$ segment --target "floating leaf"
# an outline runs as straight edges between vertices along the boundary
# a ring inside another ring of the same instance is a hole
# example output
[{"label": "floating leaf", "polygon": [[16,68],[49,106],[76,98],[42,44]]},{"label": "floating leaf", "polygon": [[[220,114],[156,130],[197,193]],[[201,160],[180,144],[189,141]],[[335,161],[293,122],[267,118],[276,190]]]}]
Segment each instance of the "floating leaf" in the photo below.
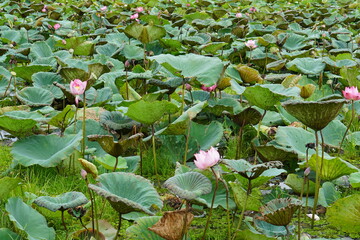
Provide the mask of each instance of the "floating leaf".
[{"label": "floating leaf", "polygon": [[68,135],[61,137],[57,135],[37,135],[22,139],[14,143],[11,153],[12,153],[14,158],[14,162],[22,165],[27,167],[35,164],[39,165],[43,167],[53,167],[57,166],[60,162],[70,156],[74,152],[76,148],[80,143],[82,137],[80,132],[76,135]]},{"label": "floating leaf", "polygon": [[51,211],[55,212],[59,210],[62,211],[66,210],[70,208],[74,208],[87,203],[89,201],[83,193],[79,192],[67,192],[55,197],[46,196],[42,196],[35,199],[34,203]]},{"label": "floating leaf", "polygon": [[120,214],[124,214],[129,213],[135,211],[144,212],[150,215],[154,215],[153,211],[150,208],[154,205],[161,209],[163,205],[162,200],[161,202],[160,197],[151,183],[146,179],[140,176],[129,173],[113,172],[115,173],[110,173],[102,174],[98,177],[99,185],[88,184],[89,188],[108,200],[113,208]]},{"label": "floating leaf", "polygon": [[55,240],[55,232],[53,228],[49,228],[47,225],[46,219],[38,212],[29,206],[24,203],[20,198],[10,198],[7,203],[5,207],[6,211],[9,213],[9,217],[11,221],[15,223],[16,227],[26,232],[27,236],[29,240]]},{"label": "floating leaf", "polygon": [[164,183],[164,187],[168,188],[171,192],[183,199],[192,200],[202,195],[210,192],[212,188],[212,185],[209,179],[200,173],[194,172],[187,172],[182,174],[174,176],[170,178]]}]

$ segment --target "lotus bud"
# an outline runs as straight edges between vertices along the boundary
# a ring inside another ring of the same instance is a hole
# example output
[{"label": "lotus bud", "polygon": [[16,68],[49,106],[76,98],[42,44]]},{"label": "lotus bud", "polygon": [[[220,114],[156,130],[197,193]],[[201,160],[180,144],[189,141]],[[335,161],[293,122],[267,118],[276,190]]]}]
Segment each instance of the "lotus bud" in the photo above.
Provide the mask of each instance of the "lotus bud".
[{"label": "lotus bud", "polygon": [[82,178],[85,180],[87,178],[87,174],[89,174],[85,171],[87,170],[81,169],[81,173],[80,173]]},{"label": "lotus bud", "polygon": [[186,83],[185,86],[185,87],[187,91],[191,91],[192,88],[190,84]]},{"label": "lotus bud", "polygon": [[307,168],[306,168],[304,172],[304,176],[306,176],[306,177],[310,174],[311,170],[311,168],[309,167]]},{"label": "lotus bud", "polygon": [[16,72],[12,71],[10,72],[12,76],[16,76]]},{"label": "lotus bud", "polygon": [[312,84],[308,84],[304,86],[300,86],[300,91],[301,89],[300,96],[305,99],[310,97],[314,92],[316,88],[316,86]]},{"label": "lotus bud", "polygon": [[74,53],[74,49],[70,48],[72,49],[69,49],[69,53],[72,54]]}]

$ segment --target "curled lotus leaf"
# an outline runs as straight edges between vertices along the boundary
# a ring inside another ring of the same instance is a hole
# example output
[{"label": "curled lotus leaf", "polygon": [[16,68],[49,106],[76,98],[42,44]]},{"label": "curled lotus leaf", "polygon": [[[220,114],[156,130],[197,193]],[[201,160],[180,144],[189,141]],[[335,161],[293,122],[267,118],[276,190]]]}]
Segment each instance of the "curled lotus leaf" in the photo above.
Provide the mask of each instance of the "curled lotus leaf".
[{"label": "curled lotus leaf", "polygon": [[67,192],[58,196],[54,197],[46,196],[42,196],[35,199],[34,203],[51,211],[55,212],[59,210],[62,211],[72,208],[74,208],[87,203],[89,201],[83,193],[74,191],[72,192]]},{"label": "curled lotus leaf", "polygon": [[250,164],[250,163],[243,159],[237,160],[229,160],[225,159],[221,161],[226,165],[233,171],[238,173],[242,176],[250,180],[254,179],[258,177],[265,171],[271,168],[274,168],[281,167],[284,165],[279,161],[273,161],[255,165]]},{"label": "curled lotus leaf", "polygon": [[194,216],[192,213],[186,210],[179,210],[177,211],[170,211],[164,212],[164,214],[160,220],[155,224],[151,227],[147,228],[151,231],[168,240],[181,240],[189,227]]},{"label": "curled lotus leaf", "polygon": [[100,116],[100,123],[113,130],[129,129],[131,130],[134,125],[139,125],[139,123],[129,118],[121,113],[117,111],[110,112],[108,111],[104,111]]},{"label": "curled lotus leaf", "polygon": [[170,190],[174,194],[183,199],[192,200],[204,194],[211,192],[212,186],[211,181],[201,173],[193,172],[187,172],[182,174],[174,176],[165,181],[164,186]]},{"label": "curled lotus leaf", "polygon": [[257,110],[251,107],[248,107],[239,113],[235,115],[232,116],[232,120],[238,125],[240,126],[244,126],[250,124],[255,125],[259,123],[262,117],[262,114]]},{"label": "curled lotus leaf", "polygon": [[282,149],[273,145],[265,145],[261,146],[255,146],[255,150],[257,151],[259,156],[261,160],[266,162],[271,161],[282,161],[280,162],[289,161],[297,161],[298,159],[298,154],[294,152],[289,152]]},{"label": "curled lotus leaf", "polygon": [[282,105],[286,110],[289,113],[300,121],[307,126],[311,128],[316,131],[322,130],[324,128],[337,116],[342,107],[346,101],[342,99],[337,99],[339,100],[318,101],[317,102],[313,101],[293,101],[291,100],[284,103]]},{"label": "curled lotus leaf", "polygon": [[239,73],[240,75],[242,80],[246,83],[263,83],[264,81],[259,72],[255,69],[245,65],[239,64],[241,65],[237,65],[235,68]]},{"label": "curled lotus leaf", "polygon": [[118,141],[114,141],[114,137],[110,135],[89,135],[88,137],[89,141],[97,141],[103,149],[106,152],[112,156],[117,157],[121,156],[125,156],[127,153],[128,149],[133,148],[135,147],[137,142],[143,136],[142,132],[137,134],[133,135],[128,138]]},{"label": "curled lotus leaf", "polygon": [[162,209],[163,204],[158,193],[151,183],[146,179],[140,176],[130,173],[115,172],[102,174],[98,178],[99,182],[97,185],[91,184],[87,186],[101,196],[108,200],[112,207],[120,214],[124,214],[132,212],[143,212],[150,215],[155,215],[151,208],[154,205]]},{"label": "curled lotus leaf", "polygon": [[291,221],[292,217],[296,210],[300,207],[302,203],[300,200],[292,198],[279,198],[270,201],[265,205],[261,207],[260,211],[262,215],[262,217],[258,218],[268,223],[278,226],[287,226]]}]

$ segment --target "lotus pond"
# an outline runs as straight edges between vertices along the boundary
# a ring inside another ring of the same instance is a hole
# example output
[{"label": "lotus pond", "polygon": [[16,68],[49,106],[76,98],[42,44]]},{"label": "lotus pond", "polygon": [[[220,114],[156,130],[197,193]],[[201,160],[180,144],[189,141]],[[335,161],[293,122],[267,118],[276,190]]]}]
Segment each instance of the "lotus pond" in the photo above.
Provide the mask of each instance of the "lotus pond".
[{"label": "lotus pond", "polygon": [[73,1],[3,0],[0,4],[0,214],[0,240],[129,239],[158,240],[219,239],[245,239],[249,240],[284,239],[360,239],[360,117],[360,10],[360,3],[347,0],[298,1],[248,0],[127,0],[121,1],[91,0]]}]

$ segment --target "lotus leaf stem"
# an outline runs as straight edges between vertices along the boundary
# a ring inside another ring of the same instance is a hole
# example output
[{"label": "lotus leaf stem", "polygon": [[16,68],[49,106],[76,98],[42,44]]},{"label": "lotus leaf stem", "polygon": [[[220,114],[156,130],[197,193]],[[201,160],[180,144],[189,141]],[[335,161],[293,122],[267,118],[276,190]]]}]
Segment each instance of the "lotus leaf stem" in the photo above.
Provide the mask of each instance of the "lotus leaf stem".
[{"label": "lotus leaf stem", "polygon": [[186,165],[187,159],[188,148],[189,144],[190,134],[191,125],[191,121],[190,120],[189,125],[187,130],[187,134],[185,136],[186,139],[185,148],[183,163],[185,165]]},{"label": "lotus leaf stem", "polygon": [[241,126],[240,127],[238,137],[238,143],[236,149],[236,153],[235,158],[238,159],[240,158],[240,150],[242,143],[243,128],[245,124],[245,120],[243,120],[243,122]]},{"label": "lotus leaf stem", "polygon": [[185,98],[185,81],[183,77],[182,92],[182,97],[181,110],[180,114],[182,114],[184,112]]},{"label": "lotus leaf stem", "polygon": [[159,186],[160,184],[160,182],[157,170],[157,161],[156,154],[155,137],[155,129],[153,124],[151,125],[152,129],[152,145],[153,155],[154,165],[154,169],[156,177],[158,184]]},{"label": "lotus leaf stem", "polygon": [[64,210],[61,210],[61,214],[62,224],[64,227],[65,232],[66,230],[66,235],[68,230],[69,229],[67,229],[64,217]]},{"label": "lotus leaf stem", "polygon": [[249,183],[248,181],[248,187],[246,193],[245,200],[243,204],[241,215],[240,215],[238,224],[235,231],[234,235],[232,239],[235,240],[236,238],[237,233],[240,228],[242,224],[242,220],[244,216],[246,210],[247,204],[248,199],[250,194],[251,194],[251,190],[252,186],[251,183],[251,179],[248,179]]},{"label": "lotus leaf stem", "polygon": [[212,172],[215,177],[215,184],[214,193],[212,197],[211,205],[210,207],[208,216],[204,231],[202,238],[202,240],[205,240],[206,234],[209,224],[212,213],[212,211],[216,195],[216,192],[218,188],[218,178],[216,173],[213,168],[212,166],[211,168],[209,168],[213,171]]},{"label": "lotus leaf stem", "polygon": [[82,155],[84,159],[85,157],[85,150],[86,146],[85,142],[86,134],[86,99],[85,92],[84,90],[83,97],[83,115],[82,130],[83,134],[82,145]]},{"label": "lotus leaf stem", "polygon": [[230,219],[229,202],[229,189],[225,180],[221,178],[218,179],[223,183],[223,184],[226,190],[226,205],[227,219],[228,240],[230,240],[231,234]]},{"label": "lotus leaf stem", "polygon": [[320,184],[320,165],[318,153],[319,151],[318,147],[319,143],[318,131],[315,131],[315,136],[316,140],[315,147],[316,151],[315,155],[316,159],[316,179],[314,203],[313,207],[311,224],[311,228],[313,228],[315,219],[315,215],[318,201]]},{"label": "lotus leaf stem", "polygon": [[340,155],[341,151],[341,148],[347,134],[347,132],[348,132],[351,125],[355,117],[355,113],[354,100],[351,100],[352,104],[352,114],[351,119],[349,123],[342,139],[339,147],[338,155]]},{"label": "lotus leaf stem", "polygon": [[117,155],[116,160],[113,171],[114,173],[116,171],[118,163],[118,157]]},{"label": "lotus leaf stem", "polygon": [[121,214],[119,212],[119,222],[116,234],[114,238],[114,240],[117,240],[118,238],[118,236],[120,232],[122,220]]}]

